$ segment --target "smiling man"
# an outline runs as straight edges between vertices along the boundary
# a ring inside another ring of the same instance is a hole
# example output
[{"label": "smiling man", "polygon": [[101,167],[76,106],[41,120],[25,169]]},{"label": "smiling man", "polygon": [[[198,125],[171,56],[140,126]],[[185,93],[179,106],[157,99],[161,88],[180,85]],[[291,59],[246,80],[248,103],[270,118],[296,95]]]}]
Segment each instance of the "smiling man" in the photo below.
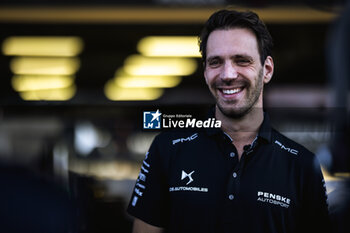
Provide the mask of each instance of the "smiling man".
[{"label": "smiling man", "polygon": [[209,116],[221,121],[221,129],[194,129],[177,132],[164,132],[156,137],[142,165],[128,209],[129,213],[135,217],[133,233],[175,232],[179,233],[194,232],[207,233],[232,232],[257,233],[261,232],[272,233],[329,232],[329,224],[325,185],[320,168],[313,154],[302,146],[285,137],[271,127],[268,116],[263,110],[263,87],[272,79],[274,64],[271,55],[272,39],[264,24],[254,12],[239,12],[231,10],[222,10],[213,14],[206,23],[200,38],[200,46],[204,67],[204,76],[209,89],[216,100],[216,104]]},{"label": "smiling man", "polygon": [[[240,27],[229,28],[231,29],[220,28],[212,31],[207,38],[203,36],[203,40],[201,45],[205,67],[205,71],[204,75],[209,88],[216,100],[216,118],[222,121],[223,131],[229,134],[234,141],[240,158],[243,151],[243,146],[251,143],[257,135],[257,131],[263,120],[263,113],[262,109],[263,101],[263,85],[269,82],[273,73],[273,60],[271,56],[267,56],[261,61],[259,51],[259,45],[256,37],[254,33],[251,29]],[[269,33],[265,35],[270,39],[265,46],[272,46],[272,42]],[[206,46],[202,43],[206,40]],[[203,53],[204,49],[207,52]]]}]

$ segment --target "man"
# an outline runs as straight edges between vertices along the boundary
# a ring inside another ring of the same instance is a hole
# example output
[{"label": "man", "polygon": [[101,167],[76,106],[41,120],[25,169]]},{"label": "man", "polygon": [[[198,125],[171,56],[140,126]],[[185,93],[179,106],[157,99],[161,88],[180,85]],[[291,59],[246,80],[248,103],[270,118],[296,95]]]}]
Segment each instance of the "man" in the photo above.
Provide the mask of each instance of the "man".
[{"label": "man", "polygon": [[200,38],[200,48],[203,59],[205,80],[216,101],[216,105],[211,116],[222,122],[222,129],[209,129],[178,132],[165,132],[156,137],[144,161],[127,211],[135,217],[133,233],[175,232],[180,233],[189,232],[212,233],[227,232],[264,232],[268,233],[281,232],[328,232],[328,214],[324,182],[320,168],[313,154],[302,146],[290,140],[271,128],[268,116],[263,111],[263,86],[272,79],[274,64],[271,55],[272,39],[264,24],[255,13],[222,10],[213,14],[206,23]]}]

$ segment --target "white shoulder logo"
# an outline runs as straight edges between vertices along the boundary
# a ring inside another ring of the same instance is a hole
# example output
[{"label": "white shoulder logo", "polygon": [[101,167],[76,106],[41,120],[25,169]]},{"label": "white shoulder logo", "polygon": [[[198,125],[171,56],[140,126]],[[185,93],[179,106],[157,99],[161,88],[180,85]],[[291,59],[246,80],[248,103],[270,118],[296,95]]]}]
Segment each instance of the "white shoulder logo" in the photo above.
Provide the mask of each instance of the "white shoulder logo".
[{"label": "white shoulder logo", "polygon": [[298,150],[293,149],[288,147],[285,147],[282,143],[277,140],[275,140],[275,145],[276,143],[279,147],[280,145],[280,148],[285,150],[289,152],[290,153],[295,154],[293,155],[298,155]]},{"label": "white shoulder logo", "polygon": [[191,183],[192,181],[193,183],[193,178],[190,176],[195,172],[193,171],[187,174],[183,169],[182,171],[181,180],[185,179],[187,176],[189,179],[189,181],[185,184],[187,185]]},{"label": "white shoulder logo", "polygon": [[172,143],[174,145],[179,142],[182,142],[180,143],[187,141],[191,141],[197,138],[198,137],[198,133],[196,133],[186,138],[181,138],[173,140]]}]

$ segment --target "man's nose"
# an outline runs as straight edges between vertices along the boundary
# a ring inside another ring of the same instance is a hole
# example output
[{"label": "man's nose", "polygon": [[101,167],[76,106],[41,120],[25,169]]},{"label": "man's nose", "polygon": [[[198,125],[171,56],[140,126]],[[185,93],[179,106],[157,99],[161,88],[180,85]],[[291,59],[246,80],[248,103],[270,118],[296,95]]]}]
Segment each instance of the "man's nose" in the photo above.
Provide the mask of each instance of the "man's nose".
[{"label": "man's nose", "polygon": [[221,78],[224,80],[230,80],[238,78],[238,73],[236,67],[231,63],[233,62],[226,62],[224,66],[222,71]]}]

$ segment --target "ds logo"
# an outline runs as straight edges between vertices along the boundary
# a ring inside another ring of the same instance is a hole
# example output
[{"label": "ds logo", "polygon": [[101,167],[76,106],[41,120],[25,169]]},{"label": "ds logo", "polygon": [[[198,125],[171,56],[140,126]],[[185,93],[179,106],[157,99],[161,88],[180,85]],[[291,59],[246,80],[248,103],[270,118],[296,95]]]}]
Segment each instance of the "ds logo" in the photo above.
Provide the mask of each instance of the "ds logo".
[{"label": "ds logo", "polygon": [[155,113],[155,111],[149,111],[143,112],[143,128],[146,129],[160,129],[161,127],[161,114],[158,109]]}]

